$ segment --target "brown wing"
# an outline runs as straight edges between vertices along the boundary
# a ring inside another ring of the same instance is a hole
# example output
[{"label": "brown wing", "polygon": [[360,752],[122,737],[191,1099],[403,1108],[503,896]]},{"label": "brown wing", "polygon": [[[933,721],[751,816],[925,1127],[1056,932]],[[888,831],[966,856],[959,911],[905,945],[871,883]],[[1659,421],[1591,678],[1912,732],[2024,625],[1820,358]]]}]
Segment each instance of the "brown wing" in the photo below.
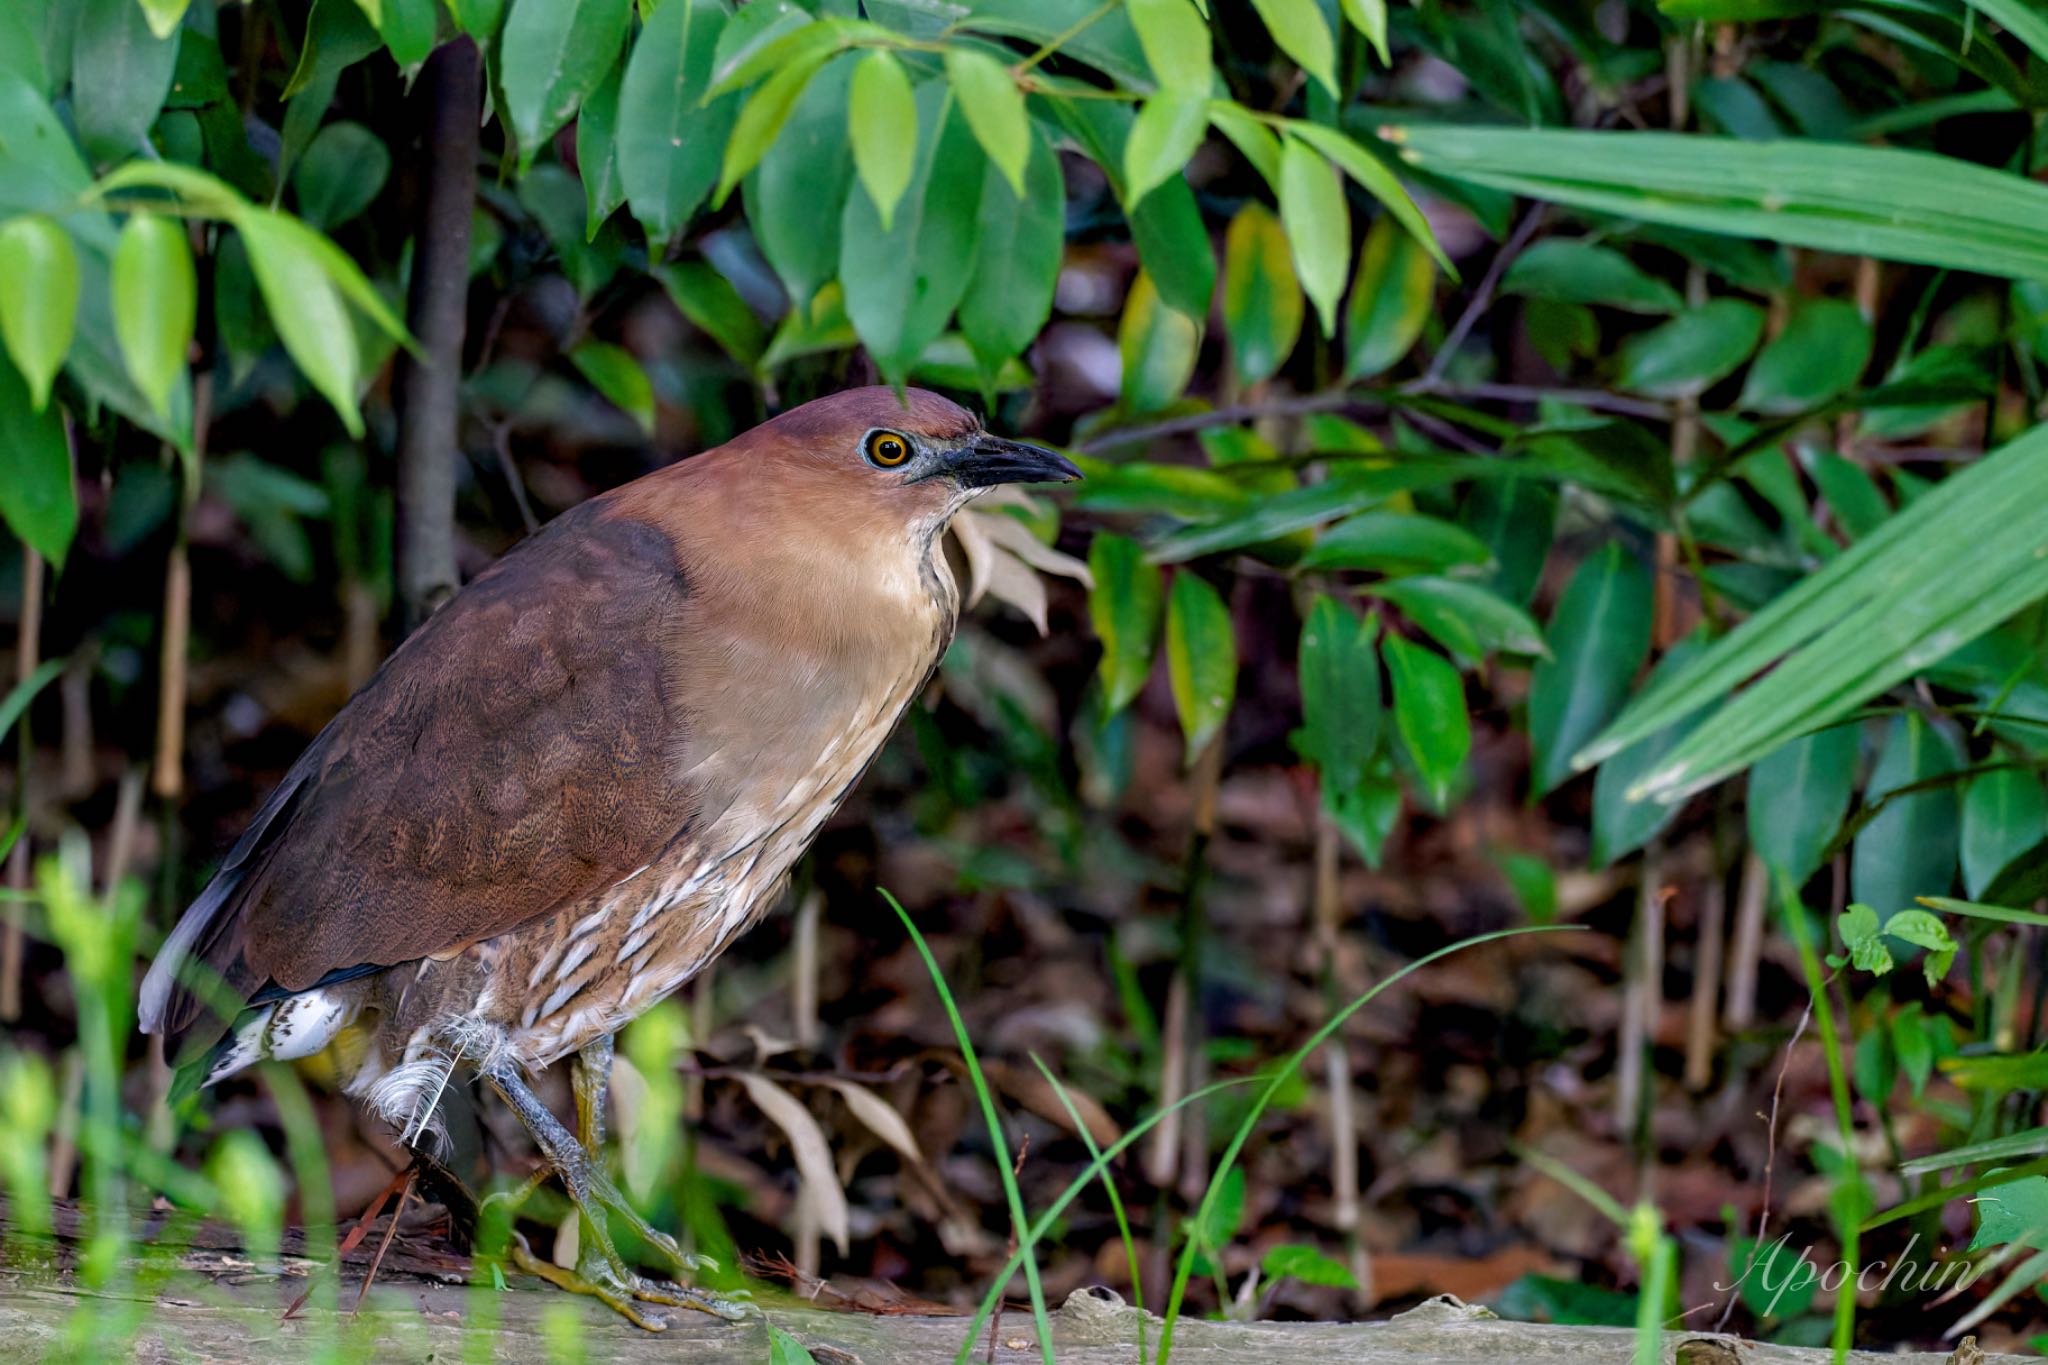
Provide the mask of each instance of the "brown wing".
[{"label": "brown wing", "polygon": [[267,986],[300,991],[338,974],[417,959],[506,931],[646,865],[688,820],[688,805],[676,773],[682,721],[666,664],[688,595],[671,541],[652,526],[617,514],[601,500],[564,515],[472,582],[404,643],[299,758],[160,953],[142,993],[144,1029],[179,1035],[201,1014],[184,965],[195,960],[227,984],[237,1005]]}]

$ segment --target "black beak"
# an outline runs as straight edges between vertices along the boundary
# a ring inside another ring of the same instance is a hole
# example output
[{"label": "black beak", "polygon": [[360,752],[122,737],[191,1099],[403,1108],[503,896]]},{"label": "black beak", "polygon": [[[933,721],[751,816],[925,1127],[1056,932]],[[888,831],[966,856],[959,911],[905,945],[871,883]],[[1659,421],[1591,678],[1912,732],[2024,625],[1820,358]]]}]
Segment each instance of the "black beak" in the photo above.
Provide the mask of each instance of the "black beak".
[{"label": "black beak", "polygon": [[1069,482],[1082,479],[1081,471],[1069,460],[1056,452],[1032,445],[985,435],[952,453],[946,460],[946,472],[951,473],[962,488],[981,488],[1007,483],[1036,483]]}]

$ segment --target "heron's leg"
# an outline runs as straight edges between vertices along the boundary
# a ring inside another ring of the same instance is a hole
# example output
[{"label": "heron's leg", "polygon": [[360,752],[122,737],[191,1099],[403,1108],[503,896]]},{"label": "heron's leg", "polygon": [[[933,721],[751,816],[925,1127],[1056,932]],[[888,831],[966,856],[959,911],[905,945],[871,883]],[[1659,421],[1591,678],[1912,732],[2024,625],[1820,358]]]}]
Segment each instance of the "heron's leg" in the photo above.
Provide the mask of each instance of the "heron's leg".
[{"label": "heron's leg", "polygon": [[605,1107],[614,1055],[614,1035],[606,1034],[577,1052],[572,1061],[572,1088],[576,1103],[578,1140],[593,1157],[598,1154],[605,1137]]},{"label": "heron's leg", "polygon": [[[575,1271],[550,1266],[543,1279],[601,1299],[644,1328],[657,1323],[636,1310],[628,1313],[620,1304],[627,1299],[692,1308],[734,1321],[753,1310],[741,1299],[643,1277],[621,1257],[609,1234],[606,1212],[622,1215],[642,1237],[686,1272],[703,1263],[681,1251],[672,1239],[647,1225],[582,1145],[539,1100],[513,1066],[488,1068],[484,1074],[536,1140],[548,1168],[557,1175],[584,1218],[580,1229],[588,1238],[600,1275],[585,1274],[582,1255]],[[515,1241],[512,1254],[516,1265],[539,1264],[530,1251]]]}]

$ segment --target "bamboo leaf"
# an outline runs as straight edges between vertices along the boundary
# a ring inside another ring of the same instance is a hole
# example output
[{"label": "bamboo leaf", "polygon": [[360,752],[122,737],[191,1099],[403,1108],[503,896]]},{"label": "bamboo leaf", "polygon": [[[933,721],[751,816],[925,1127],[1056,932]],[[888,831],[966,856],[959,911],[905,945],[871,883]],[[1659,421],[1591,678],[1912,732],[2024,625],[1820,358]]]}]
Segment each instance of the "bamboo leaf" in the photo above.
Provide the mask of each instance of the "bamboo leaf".
[{"label": "bamboo leaf", "polygon": [[1432,807],[1444,809],[1471,747],[1470,721],[1459,674],[1451,663],[1425,647],[1389,633],[1382,646],[1392,692],[1396,728],[1422,782]]},{"label": "bamboo leaf", "polygon": [[1529,726],[1533,752],[1532,779],[1537,794],[1548,792],[1572,774],[1571,755],[1618,712],[1649,649],[1652,585],[1648,571],[1619,543],[1609,542],[1584,562],[1574,574],[1549,624],[1548,635],[1553,657],[1537,665],[1532,678],[1529,702]]},{"label": "bamboo leaf", "polygon": [[1145,561],[1141,547],[1133,540],[1106,531],[1094,536],[1088,561],[1093,580],[1088,599],[1091,622],[1104,651],[1099,665],[1104,711],[1112,716],[1133,701],[1150,675],[1165,608],[1163,577],[1159,569]]},{"label": "bamboo leaf", "polygon": [[1278,219],[1262,205],[1251,200],[1234,216],[1226,232],[1223,280],[1223,317],[1239,379],[1247,384],[1265,379],[1277,371],[1293,351],[1302,323],[1303,299],[1290,254],[1288,235]]},{"label": "bamboo leaf", "polygon": [[1169,676],[1179,718],[1187,743],[1187,761],[1191,764],[1221,731],[1234,698],[1238,663],[1234,631],[1228,609],[1216,591],[1197,574],[1184,570],[1175,574],[1168,601],[1166,635]]},{"label": "bamboo leaf", "polygon": [[1350,258],[1350,216],[1337,172],[1321,153],[1302,141],[1291,138],[1284,140],[1281,164],[1280,209],[1302,287],[1315,306],[1324,336],[1335,334],[1336,309],[1346,281],[1346,266]]}]

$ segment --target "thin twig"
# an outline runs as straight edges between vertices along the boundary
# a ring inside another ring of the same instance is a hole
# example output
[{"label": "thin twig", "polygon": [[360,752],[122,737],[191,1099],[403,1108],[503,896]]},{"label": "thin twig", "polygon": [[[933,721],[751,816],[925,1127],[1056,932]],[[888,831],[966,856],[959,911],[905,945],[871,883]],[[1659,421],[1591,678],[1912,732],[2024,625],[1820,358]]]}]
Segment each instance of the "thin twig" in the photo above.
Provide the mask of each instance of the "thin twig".
[{"label": "thin twig", "polygon": [[1462,345],[1479,319],[1491,305],[1498,285],[1508,265],[1528,243],[1541,224],[1546,206],[1539,203],[1529,209],[1489,264],[1467,305],[1437,350],[1416,389],[1426,390],[1434,386],[1442,377],[1451,359]]},{"label": "thin twig", "polygon": [[[24,545],[19,627],[17,640],[16,685],[23,686],[40,665],[40,628],[45,564],[39,553]],[[24,709],[18,722],[15,797],[15,818],[22,828],[10,853],[7,882],[12,891],[26,891],[29,878],[29,839],[25,822],[29,807],[29,789],[33,760],[29,709]],[[24,946],[22,898],[10,898],[5,908],[4,927],[0,927],[0,1021],[13,1021],[20,1016]]]},{"label": "thin twig", "polygon": [[[1767,1149],[1764,1176],[1764,1191],[1753,1241],[1752,1265],[1754,1256],[1762,1251],[1772,1197],[1778,1124],[1784,1080],[1793,1054],[1812,1020],[1814,1013],[1814,998],[1811,994],[1793,1035],[1787,1044],[1774,1085],[1772,1100],[1767,1122]],[[1729,1299],[1713,1330],[1720,1331],[1724,1329],[1739,1298],[1739,1290],[1731,1290]],[[1750,1266],[1744,1266],[1745,1275]]]}]

